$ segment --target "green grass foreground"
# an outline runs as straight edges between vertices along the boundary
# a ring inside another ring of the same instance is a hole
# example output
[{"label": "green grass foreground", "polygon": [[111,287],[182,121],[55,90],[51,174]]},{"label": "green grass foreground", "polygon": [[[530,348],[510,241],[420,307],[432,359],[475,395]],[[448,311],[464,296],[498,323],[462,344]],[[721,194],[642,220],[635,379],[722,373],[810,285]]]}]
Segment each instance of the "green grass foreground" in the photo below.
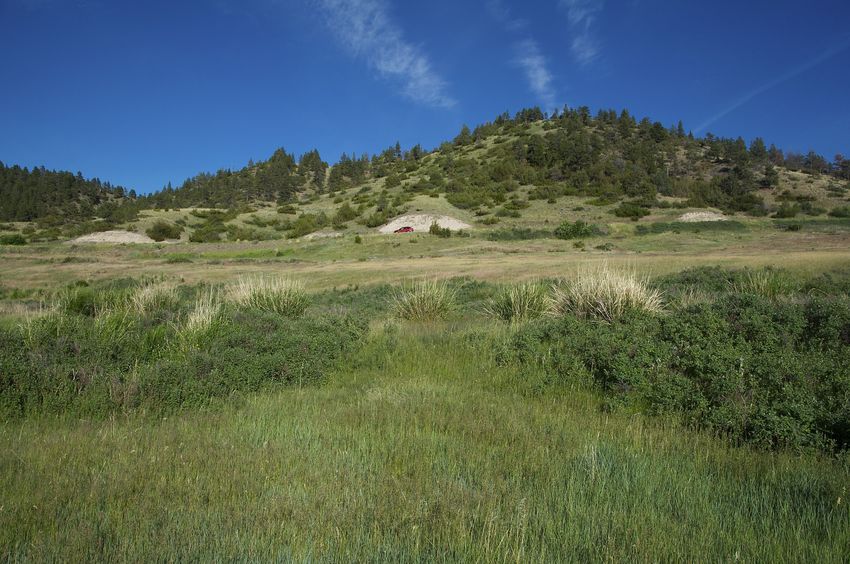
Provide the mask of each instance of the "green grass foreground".
[{"label": "green grass foreground", "polygon": [[847,500],[850,471],[840,458],[753,451],[683,428],[670,420],[650,419],[624,411],[605,413],[596,394],[553,383],[533,368],[498,364],[492,351],[500,330],[458,324],[376,324],[363,346],[319,386],[296,387],[237,398],[213,410],[188,410],[165,418],[133,414],[95,422],[35,417],[0,425],[0,558],[6,560],[61,561],[184,560],[481,561],[632,560],[841,562],[850,554],[850,512]]}]

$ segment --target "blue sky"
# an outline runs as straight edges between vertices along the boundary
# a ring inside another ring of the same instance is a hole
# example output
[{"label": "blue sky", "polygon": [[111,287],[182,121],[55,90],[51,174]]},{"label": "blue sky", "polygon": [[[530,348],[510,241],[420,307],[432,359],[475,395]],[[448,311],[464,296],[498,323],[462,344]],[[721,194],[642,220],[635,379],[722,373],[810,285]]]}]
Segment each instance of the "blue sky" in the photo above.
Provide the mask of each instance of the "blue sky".
[{"label": "blue sky", "polygon": [[297,155],[315,147],[332,163],[343,152],[377,152],[398,141],[407,148],[418,142],[429,148],[455,135],[463,123],[474,125],[530,105],[627,109],[670,125],[681,118],[688,129],[725,136],[762,137],[789,151],[816,150],[831,159],[837,152],[850,153],[850,2],[843,0],[796,2],[773,0],[699,2],[664,0],[430,0],[426,2],[391,2],[387,0],[209,0],[205,1],[43,0],[0,0],[0,162],[76,171],[147,192],[203,171],[241,167],[250,159],[265,159],[280,145]]}]

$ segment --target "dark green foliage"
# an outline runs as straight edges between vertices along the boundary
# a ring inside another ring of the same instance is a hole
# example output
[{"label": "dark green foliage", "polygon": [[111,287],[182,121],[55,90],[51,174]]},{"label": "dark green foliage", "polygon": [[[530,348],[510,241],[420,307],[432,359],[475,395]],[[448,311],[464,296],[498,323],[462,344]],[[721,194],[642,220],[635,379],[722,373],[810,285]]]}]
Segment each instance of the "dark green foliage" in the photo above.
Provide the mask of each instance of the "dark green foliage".
[{"label": "dark green foliage", "polygon": [[800,212],[800,207],[795,204],[782,203],[775,213],[773,217],[780,219],[795,218]]},{"label": "dark green foliage", "polygon": [[128,192],[125,188],[96,179],[84,179],[81,173],[74,174],[64,171],[50,171],[41,166],[31,170],[17,166],[6,167],[0,161],[0,220],[29,221],[53,216],[63,223],[89,219],[98,216],[113,220],[122,213],[117,210],[124,204],[130,204],[135,195],[132,191]]},{"label": "dark green foliage", "polygon": [[27,241],[19,232],[14,234],[0,235],[0,245],[26,245]]},{"label": "dark green foliage", "polygon": [[183,231],[183,227],[179,226],[163,221],[156,221],[151,227],[146,230],[146,234],[154,240],[157,241],[162,241],[168,239],[178,239]]},{"label": "dark green foliage", "polygon": [[157,413],[173,412],[186,407],[207,405],[214,399],[277,385],[307,384],[321,377],[358,343],[365,331],[365,322],[327,312],[319,318],[293,320],[270,314],[246,311],[234,313],[219,330],[208,334],[200,347],[183,350],[175,345],[179,340],[169,318],[116,318],[107,323],[76,315],[50,316],[37,321],[25,332],[18,329],[0,329],[0,418],[5,420],[37,413],[69,413],[79,416],[105,416],[111,413],[138,408]]},{"label": "dark green foliage", "polygon": [[583,221],[579,220],[574,222],[565,221],[555,229],[554,234],[557,238],[566,240],[575,239],[581,239],[602,234],[597,226],[589,224]]},{"label": "dark green foliage", "polygon": [[337,209],[332,221],[335,226],[340,226],[359,217],[360,213],[356,209],[352,208],[348,202],[346,202]]},{"label": "dark green foliage", "polygon": [[637,204],[629,202],[622,202],[619,206],[611,211],[616,217],[628,218],[633,221],[637,221],[641,218],[650,214],[650,210]]},{"label": "dark green foliage", "polygon": [[514,227],[509,229],[501,229],[492,231],[487,234],[487,239],[493,241],[529,240],[536,239],[548,238],[552,236],[551,232],[544,230],[538,230],[527,228]]},{"label": "dark green foliage", "polygon": [[288,236],[290,238],[297,238],[314,232],[328,225],[328,219],[324,213],[316,214],[306,213],[299,216],[291,225],[291,231]]},{"label": "dark green foliage", "polygon": [[843,218],[850,218],[850,206],[841,206],[832,209],[829,213],[830,217]]},{"label": "dark green foliage", "polygon": [[714,221],[692,222],[680,222],[659,222],[647,223],[636,226],[636,234],[640,235],[655,234],[668,232],[681,233],[740,232],[747,230],[746,224],[736,221]]},{"label": "dark green foliage", "polygon": [[431,224],[429,231],[430,235],[435,235],[442,238],[447,238],[451,237],[452,233],[451,229],[447,228],[440,227],[436,221]]},{"label": "dark green foliage", "polygon": [[[571,317],[539,324],[515,336],[510,356],[522,362],[544,362],[553,373],[566,382],[589,373],[596,385],[615,403],[626,403],[653,414],[677,414],[693,424],[763,448],[820,449],[843,449],[850,446],[850,370],[846,361],[850,352],[850,301],[845,297],[819,297],[800,303],[772,301],[752,295],[728,295],[715,302],[699,304],[662,316],[632,315],[612,324],[590,323]],[[715,276],[711,270],[699,276]]]}]

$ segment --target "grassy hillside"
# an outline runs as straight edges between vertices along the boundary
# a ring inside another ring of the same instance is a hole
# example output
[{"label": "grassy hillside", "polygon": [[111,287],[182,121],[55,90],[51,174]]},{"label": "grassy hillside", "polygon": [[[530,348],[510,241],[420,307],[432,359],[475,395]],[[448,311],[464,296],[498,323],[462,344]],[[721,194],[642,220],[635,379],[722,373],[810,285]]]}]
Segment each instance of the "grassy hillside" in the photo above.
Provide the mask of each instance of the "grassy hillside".
[{"label": "grassy hillside", "polygon": [[[157,220],[165,222],[152,232],[157,240],[180,238],[200,241],[276,239],[298,237],[320,230],[367,230],[407,211],[448,214],[472,222],[480,229],[517,226],[536,228],[559,223],[567,217],[606,223],[670,215],[669,210],[714,208],[727,213],[760,217],[847,216],[850,161],[839,156],[831,163],[813,152],[805,156],[785,153],[756,139],[748,147],[742,139],[695,138],[680,128],[666,128],[647,119],[637,121],[626,112],[601,111],[593,118],[585,107],[548,116],[537,110],[523,110],[512,118],[504,115],[471,131],[467,127],[454,139],[429,152],[418,146],[404,152],[398,145],[374,156],[350,157],[345,155],[330,169],[315,150],[298,158],[279,149],[269,160],[250,164],[240,170],[197,175],[179,186],[133,200],[118,198],[116,207],[80,207],[57,222],[58,207],[47,202],[27,215],[16,214],[9,219],[35,219],[30,225],[6,225],[8,231],[20,231],[25,239],[38,241],[116,227],[147,232]],[[198,208],[223,210],[214,217],[191,215]],[[44,190],[52,194],[58,189],[52,185]],[[183,214],[162,212],[181,208]],[[9,193],[2,198],[10,206]]]}]

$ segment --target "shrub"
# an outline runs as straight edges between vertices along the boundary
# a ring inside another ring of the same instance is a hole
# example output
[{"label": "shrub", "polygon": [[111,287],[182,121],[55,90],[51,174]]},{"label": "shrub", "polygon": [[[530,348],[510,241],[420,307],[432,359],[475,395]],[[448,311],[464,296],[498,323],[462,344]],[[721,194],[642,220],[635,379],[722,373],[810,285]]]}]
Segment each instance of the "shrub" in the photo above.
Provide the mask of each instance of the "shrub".
[{"label": "shrub", "polygon": [[531,240],[551,237],[551,233],[544,230],[535,230],[530,228],[512,227],[513,228],[494,230],[487,234],[487,239],[491,241]]},{"label": "shrub", "polygon": [[600,230],[596,226],[588,224],[583,221],[579,220],[574,223],[567,221],[563,222],[560,226],[555,229],[554,233],[557,238],[567,240],[574,239],[578,239],[590,237],[600,234]]},{"label": "shrub", "polygon": [[151,227],[146,230],[146,234],[155,241],[163,241],[167,239],[178,239],[183,231],[183,227],[159,220],[155,222]]},{"label": "shrub", "polygon": [[359,234],[354,236],[354,243],[357,244],[362,244],[362,238]]},{"label": "shrub", "polygon": [[451,237],[452,233],[450,229],[441,227],[436,221],[431,224],[429,229],[429,233],[437,236],[443,238],[447,238]]},{"label": "shrub", "polygon": [[445,282],[431,281],[419,281],[410,286],[400,288],[392,295],[391,306],[396,316],[402,319],[417,321],[432,321],[446,318],[455,309],[455,294]]},{"label": "shrub", "polygon": [[773,217],[781,219],[785,219],[792,218],[796,217],[800,212],[800,207],[795,204],[782,203],[775,213]]},{"label": "shrub", "polygon": [[288,279],[276,277],[254,277],[252,278],[242,278],[230,287],[228,295],[228,301],[242,307],[250,308],[273,313],[287,317],[300,317],[309,305],[309,300],[302,284]]},{"label": "shrub", "polygon": [[727,221],[675,222],[654,222],[636,226],[635,233],[639,235],[658,234],[667,232],[680,233],[723,232],[736,232],[747,231],[747,226],[740,222],[725,220]]},{"label": "shrub", "polygon": [[611,322],[631,311],[639,311],[649,313],[658,313],[663,310],[660,292],[649,287],[646,280],[639,278],[633,271],[615,270],[603,264],[602,266],[580,270],[571,282],[554,286],[550,307],[552,314],[561,316],[567,314]]},{"label": "shrub", "polygon": [[13,234],[0,236],[0,244],[5,245],[24,245],[28,242],[20,233]]},{"label": "shrub", "polygon": [[547,311],[547,289],[538,282],[530,282],[511,286],[503,290],[485,304],[484,311],[488,316],[510,323],[520,323],[541,317]]},{"label": "shrub", "polygon": [[611,211],[615,216],[623,218],[628,218],[633,221],[637,221],[641,218],[650,214],[650,210],[646,208],[630,202],[623,202]]},{"label": "shrub", "polygon": [[367,326],[366,322],[328,312],[319,319],[290,319],[254,310],[241,310],[226,318],[213,295],[207,292],[201,294],[192,316],[179,326],[166,323],[150,325],[129,312],[114,311],[92,320],[55,311],[16,327],[0,327],[0,421],[38,413],[64,413],[79,416],[103,416],[140,407],[148,412],[167,413],[194,406],[206,406],[216,398],[225,398],[236,392],[257,391],[265,387],[313,381],[321,377],[361,340]]},{"label": "shrub", "polygon": [[675,414],[685,421],[733,439],[765,448],[844,450],[850,446],[850,412],[846,398],[850,396],[850,377],[843,367],[850,350],[850,300],[846,298],[816,298],[802,302],[773,302],[760,296],[731,294],[713,302],[696,304],[666,316],[652,316],[633,311],[611,324],[590,323],[571,315],[527,326],[513,337],[510,349],[501,358],[542,365],[556,378],[567,381],[582,380],[589,373],[594,383],[607,394],[609,407],[624,403],[652,414]]}]

